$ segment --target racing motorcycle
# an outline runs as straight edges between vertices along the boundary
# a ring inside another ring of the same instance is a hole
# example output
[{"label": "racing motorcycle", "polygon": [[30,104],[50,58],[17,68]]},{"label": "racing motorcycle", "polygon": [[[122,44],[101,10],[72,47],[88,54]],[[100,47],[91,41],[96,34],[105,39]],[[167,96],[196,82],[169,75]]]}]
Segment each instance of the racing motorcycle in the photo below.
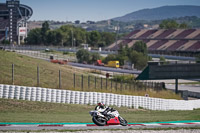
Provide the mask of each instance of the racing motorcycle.
[{"label": "racing motorcycle", "polygon": [[117,110],[111,109],[112,110],[108,112],[106,116],[104,115],[100,112],[96,110],[93,110],[89,112],[92,117],[92,121],[98,126],[113,125],[119,125],[119,124],[123,126],[127,126],[128,124],[126,120],[120,116],[119,112]]}]

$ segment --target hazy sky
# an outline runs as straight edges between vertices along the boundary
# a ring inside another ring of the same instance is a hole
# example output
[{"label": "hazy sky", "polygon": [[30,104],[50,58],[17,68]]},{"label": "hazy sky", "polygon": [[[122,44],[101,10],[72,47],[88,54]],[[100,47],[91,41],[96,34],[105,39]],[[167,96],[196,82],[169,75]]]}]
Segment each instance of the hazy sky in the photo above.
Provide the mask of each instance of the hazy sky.
[{"label": "hazy sky", "polygon": [[[32,7],[32,8],[34,12],[32,17],[31,20],[51,20],[66,21],[70,21],[81,20],[81,22],[84,22],[88,20],[97,21],[101,20],[110,19],[116,17],[122,16],[128,13],[146,8],[152,8],[169,5],[199,5],[200,7],[200,0],[20,0],[21,4],[24,4],[29,6]],[[7,0],[0,0],[0,2],[4,2]]]}]

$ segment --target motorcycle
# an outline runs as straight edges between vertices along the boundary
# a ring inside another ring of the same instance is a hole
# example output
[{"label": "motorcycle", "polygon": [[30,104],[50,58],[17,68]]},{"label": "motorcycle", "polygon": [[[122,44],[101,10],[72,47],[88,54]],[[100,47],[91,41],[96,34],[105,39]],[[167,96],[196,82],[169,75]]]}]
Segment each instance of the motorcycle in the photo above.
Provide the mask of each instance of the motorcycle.
[{"label": "motorcycle", "polygon": [[92,121],[98,126],[113,125],[119,125],[119,124],[123,126],[127,126],[128,124],[126,120],[120,116],[118,111],[113,109],[110,109],[112,110],[108,112],[106,116],[105,116],[100,112],[96,110],[93,110],[88,113],[92,116]]}]

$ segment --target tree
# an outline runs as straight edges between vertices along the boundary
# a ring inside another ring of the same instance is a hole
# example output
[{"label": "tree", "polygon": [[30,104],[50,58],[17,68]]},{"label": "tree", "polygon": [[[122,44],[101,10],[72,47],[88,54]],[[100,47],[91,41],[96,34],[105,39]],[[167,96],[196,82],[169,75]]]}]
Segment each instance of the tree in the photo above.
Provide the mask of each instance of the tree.
[{"label": "tree", "polygon": [[89,45],[90,43],[92,47],[93,45],[93,47],[98,45],[99,42],[101,38],[100,33],[96,31],[92,31],[91,33],[90,31],[90,40]]},{"label": "tree", "polygon": [[142,53],[140,53],[136,51],[132,51],[130,54],[130,58],[129,56],[130,61],[134,64],[135,68],[139,69],[140,70],[144,68],[147,64],[148,59],[147,56]]},{"label": "tree", "polygon": [[147,48],[146,43],[145,43],[142,41],[138,41],[133,45],[133,49],[138,52],[143,53],[145,55],[147,55]]},{"label": "tree", "polygon": [[[121,66],[124,65],[124,61],[129,61],[135,65],[135,68],[140,69],[140,70],[144,68],[147,64],[147,61],[152,59],[146,54],[143,53],[145,53],[144,51],[146,50],[141,50],[143,47],[142,48],[140,47],[144,45],[142,44],[143,45],[138,45],[139,48],[136,48],[138,51],[135,50],[131,48],[127,48],[129,47],[127,45],[126,47],[120,46],[120,48],[117,55],[113,54],[108,55],[104,60],[105,61],[103,61],[106,65],[108,61],[112,61],[117,60],[119,61]],[[139,50],[141,52],[138,52]]]},{"label": "tree", "polygon": [[161,29],[177,29],[179,26],[179,24],[174,20],[163,20],[159,26]]},{"label": "tree", "polygon": [[79,63],[85,63],[83,62],[89,63],[90,57],[90,53],[86,50],[82,49],[80,50],[76,53],[76,57],[77,57]]},{"label": "tree", "polygon": [[188,29],[190,27],[185,23],[183,23],[179,25],[179,28],[182,29]]},{"label": "tree", "polygon": [[116,55],[114,54],[110,54],[105,58],[104,57],[103,61],[106,65],[109,61],[113,61],[116,60]]},{"label": "tree", "polygon": [[86,36],[85,33],[86,31],[84,29],[80,28],[75,28],[74,31],[74,46],[77,47],[84,43],[85,43]]},{"label": "tree", "polygon": [[160,56],[160,62],[166,62],[166,60],[164,56]]},{"label": "tree", "polygon": [[99,43],[99,47],[102,47],[107,46],[111,44],[115,41],[115,37],[116,37],[115,33],[103,32],[99,33],[101,34],[101,42]]},{"label": "tree", "polygon": [[41,30],[40,28],[36,28],[34,29],[29,32],[27,37],[26,40],[28,44],[41,44],[42,43]]},{"label": "tree", "polygon": [[176,29],[180,28],[181,29],[186,29],[190,27],[185,23],[178,24],[180,23],[178,23],[174,20],[163,20],[159,26],[161,29]]},{"label": "tree", "polygon": [[2,44],[7,45],[5,44],[10,44],[9,40],[7,40],[3,39]]},{"label": "tree", "polygon": [[48,45],[49,44],[58,45],[62,45],[62,37],[63,39],[62,34],[60,30],[51,30],[50,32],[50,29],[47,33],[47,37],[46,37]]},{"label": "tree", "polygon": [[42,43],[45,44],[47,43],[47,31],[51,30],[50,29],[49,26],[49,24],[46,20],[42,25],[41,31]]},{"label": "tree", "polygon": [[88,62],[93,63],[94,63],[98,60],[100,59],[100,54],[98,53],[90,53],[90,61]]}]

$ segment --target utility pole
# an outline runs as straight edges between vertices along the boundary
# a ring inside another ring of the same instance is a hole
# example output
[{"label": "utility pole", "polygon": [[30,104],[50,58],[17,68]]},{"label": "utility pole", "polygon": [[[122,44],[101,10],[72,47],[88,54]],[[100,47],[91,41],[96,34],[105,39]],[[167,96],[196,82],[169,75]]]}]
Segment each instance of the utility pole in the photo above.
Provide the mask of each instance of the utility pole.
[{"label": "utility pole", "polygon": [[72,49],[73,47],[73,42],[74,41],[73,37],[74,39],[73,34],[73,29],[71,30],[72,38]]},{"label": "utility pole", "polygon": [[119,24],[117,24],[117,26],[115,30],[116,30],[116,35],[115,42],[117,46],[118,35],[119,29]]}]

